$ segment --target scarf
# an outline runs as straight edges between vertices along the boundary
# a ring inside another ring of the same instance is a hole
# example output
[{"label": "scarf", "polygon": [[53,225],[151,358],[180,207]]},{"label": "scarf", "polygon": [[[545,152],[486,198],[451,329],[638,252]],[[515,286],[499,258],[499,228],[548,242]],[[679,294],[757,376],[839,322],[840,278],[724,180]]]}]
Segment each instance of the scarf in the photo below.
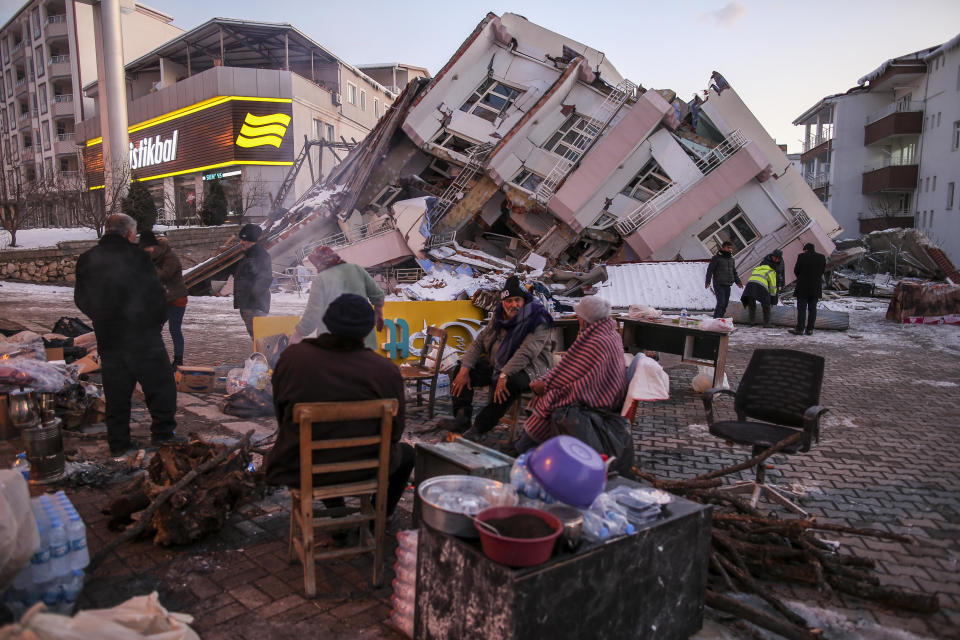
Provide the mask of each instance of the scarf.
[{"label": "scarf", "polygon": [[336,265],[344,262],[337,253],[328,246],[323,245],[316,248],[308,257],[310,261],[314,266],[318,273]]},{"label": "scarf", "polygon": [[551,418],[553,411],[559,408],[579,403],[595,409],[620,408],[626,388],[626,368],[624,364],[623,343],[614,319],[609,317],[590,324],[583,329],[557,366],[552,369],[540,379],[547,384],[547,390],[543,395],[535,397],[530,406],[531,413],[525,424],[526,432],[539,443],[551,437]]},{"label": "scarf", "polygon": [[513,356],[525,338],[541,324],[552,326],[552,318],[548,311],[538,302],[526,297],[526,302],[520,311],[510,319],[504,319],[502,305],[498,305],[494,312],[494,327],[497,332],[503,330],[507,332],[501,339],[493,359],[493,379],[495,384],[500,372]]}]

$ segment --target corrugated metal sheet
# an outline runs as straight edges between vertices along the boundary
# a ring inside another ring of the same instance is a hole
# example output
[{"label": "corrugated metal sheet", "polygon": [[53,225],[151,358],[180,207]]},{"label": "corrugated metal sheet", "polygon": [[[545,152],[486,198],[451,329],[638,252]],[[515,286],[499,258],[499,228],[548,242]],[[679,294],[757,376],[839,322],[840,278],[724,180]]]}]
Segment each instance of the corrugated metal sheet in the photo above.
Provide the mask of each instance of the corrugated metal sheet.
[{"label": "corrugated metal sheet", "polygon": [[[632,304],[646,305],[661,309],[679,309],[686,307],[690,312],[713,310],[717,301],[712,291],[703,287],[708,263],[704,262],[655,262],[607,266],[609,280],[599,286],[598,295],[609,301],[613,307],[628,307]],[[743,289],[734,285],[731,295],[731,300],[739,300]]]}]

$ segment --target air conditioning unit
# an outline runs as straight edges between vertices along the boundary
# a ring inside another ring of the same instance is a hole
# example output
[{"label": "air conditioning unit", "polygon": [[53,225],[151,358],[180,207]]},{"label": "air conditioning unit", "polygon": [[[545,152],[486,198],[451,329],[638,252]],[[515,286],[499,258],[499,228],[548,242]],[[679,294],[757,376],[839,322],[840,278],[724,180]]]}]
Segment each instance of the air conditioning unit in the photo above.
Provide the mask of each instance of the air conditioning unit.
[{"label": "air conditioning unit", "polygon": [[332,100],[334,105],[340,105],[342,104],[342,100],[341,95],[340,93],[333,93],[332,96]]}]

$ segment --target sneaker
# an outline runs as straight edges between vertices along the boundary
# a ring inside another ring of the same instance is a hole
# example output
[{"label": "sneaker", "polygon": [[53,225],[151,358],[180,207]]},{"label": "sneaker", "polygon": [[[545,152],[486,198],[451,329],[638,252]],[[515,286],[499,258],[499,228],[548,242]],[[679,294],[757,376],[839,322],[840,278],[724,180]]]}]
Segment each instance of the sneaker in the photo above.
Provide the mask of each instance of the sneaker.
[{"label": "sneaker", "polygon": [[110,454],[112,458],[122,458],[135,453],[140,449],[139,444],[137,440],[131,438],[126,444],[119,447],[110,446]]},{"label": "sneaker", "polygon": [[158,447],[166,444],[185,443],[189,440],[184,436],[173,434],[161,436],[153,436],[151,439],[151,446]]}]

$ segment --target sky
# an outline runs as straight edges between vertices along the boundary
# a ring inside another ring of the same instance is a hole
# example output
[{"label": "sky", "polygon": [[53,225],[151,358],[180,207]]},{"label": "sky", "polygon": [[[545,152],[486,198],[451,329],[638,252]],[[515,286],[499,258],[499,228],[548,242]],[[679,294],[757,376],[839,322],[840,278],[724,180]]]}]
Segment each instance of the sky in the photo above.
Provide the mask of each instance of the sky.
[{"label": "sky", "polygon": [[[622,75],[647,88],[672,89],[685,101],[706,88],[712,70],[721,72],[774,138],[789,145],[789,152],[800,152],[801,129],[790,122],[825,95],[842,92],[888,59],[945,42],[960,32],[960,0],[667,0],[595,0],[572,2],[568,0],[518,0],[508,3],[495,0],[488,3],[407,0],[348,2],[233,0],[147,0],[147,5],[173,16],[175,25],[188,30],[215,16],[290,23],[347,62],[356,65],[397,61],[427,68],[436,73],[488,11],[517,13],[540,25],[604,52]],[[6,22],[24,3],[20,0],[0,0],[0,25]]]}]

